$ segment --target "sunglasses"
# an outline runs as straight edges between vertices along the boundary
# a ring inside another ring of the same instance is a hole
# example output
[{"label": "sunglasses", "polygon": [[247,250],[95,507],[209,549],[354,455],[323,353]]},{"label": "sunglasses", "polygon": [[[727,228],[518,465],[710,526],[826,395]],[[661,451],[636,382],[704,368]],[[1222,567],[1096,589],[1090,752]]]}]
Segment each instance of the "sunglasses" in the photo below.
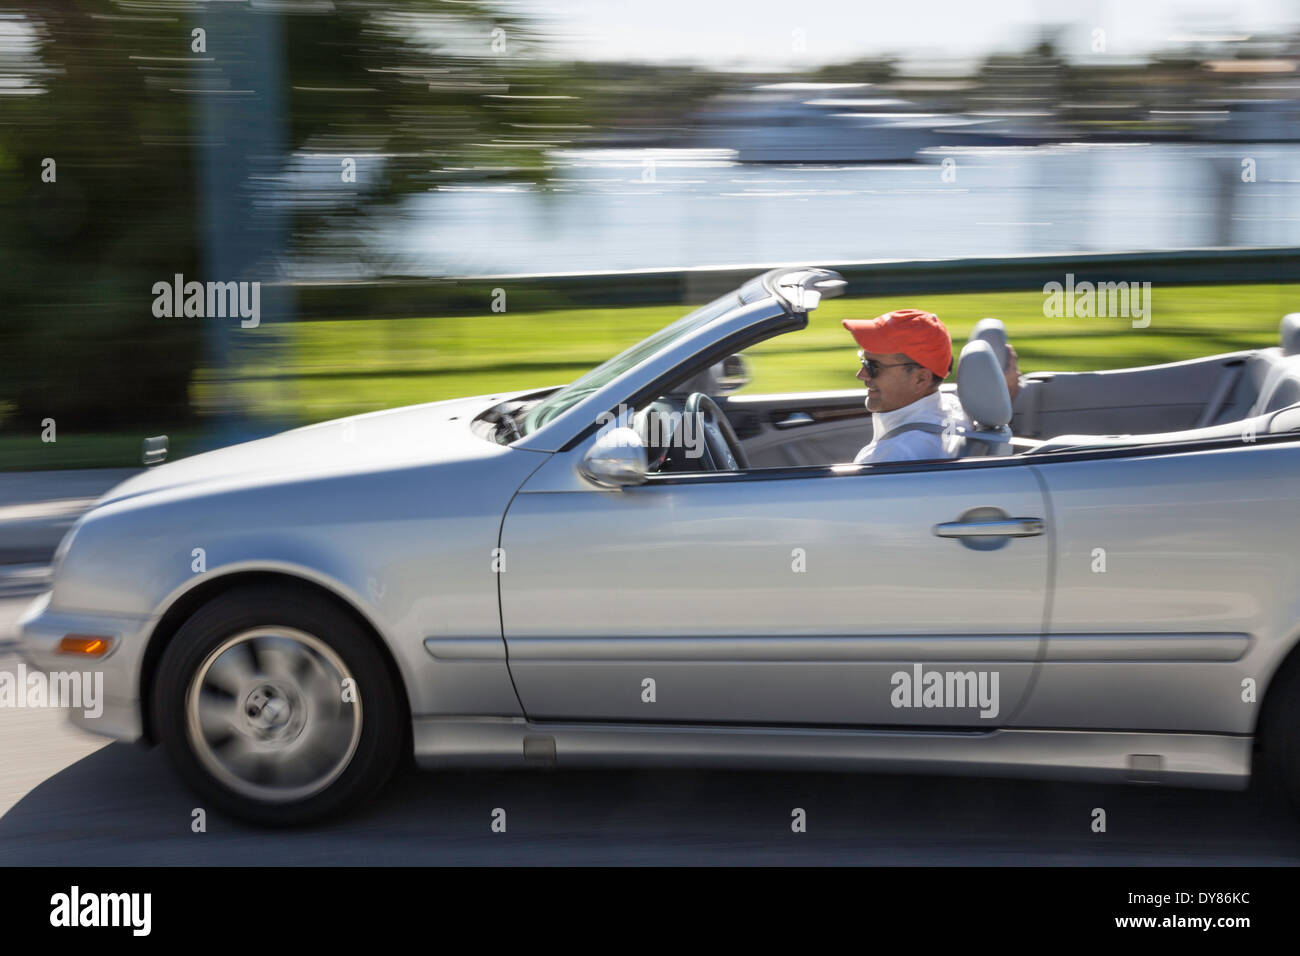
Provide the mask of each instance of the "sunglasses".
[{"label": "sunglasses", "polygon": [[919,363],[911,362],[895,363],[891,364],[881,363],[873,359],[869,360],[865,358],[865,351],[860,349],[857,354],[863,368],[871,378],[877,377],[882,369],[907,366],[917,366]]}]

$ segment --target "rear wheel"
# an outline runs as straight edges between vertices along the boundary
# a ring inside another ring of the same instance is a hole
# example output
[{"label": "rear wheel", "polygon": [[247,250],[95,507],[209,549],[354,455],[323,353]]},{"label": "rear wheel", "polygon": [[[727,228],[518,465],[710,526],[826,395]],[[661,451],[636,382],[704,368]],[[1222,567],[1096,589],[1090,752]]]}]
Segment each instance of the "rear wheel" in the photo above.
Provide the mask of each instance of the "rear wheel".
[{"label": "rear wheel", "polygon": [[1264,700],[1264,709],[1257,731],[1260,765],[1258,769],[1265,791],[1272,790],[1286,799],[1295,815],[1300,816],[1300,657],[1293,657],[1284,663],[1281,669],[1268,686]]},{"label": "rear wheel", "polygon": [[398,764],[405,739],[401,695],[371,638],[354,620],[302,589],[259,586],[227,592],[202,608],[182,626],[164,652],[154,686],[153,713],[162,743],[183,779],[211,805],[232,816],[261,825],[305,824],[351,808],[381,790]]}]

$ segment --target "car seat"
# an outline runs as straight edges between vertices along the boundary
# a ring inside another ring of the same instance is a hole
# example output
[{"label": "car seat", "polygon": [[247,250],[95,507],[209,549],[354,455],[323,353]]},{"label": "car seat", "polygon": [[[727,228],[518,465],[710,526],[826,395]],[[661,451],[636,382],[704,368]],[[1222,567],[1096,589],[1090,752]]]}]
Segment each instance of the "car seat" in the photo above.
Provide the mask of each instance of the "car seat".
[{"label": "car seat", "polygon": [[984,338],[972,338],[961,351],[957,369],[957,396],[970,424],[961,430],[962,442],[959,457],[1008,455],[1014,452],[1011,429],[1012,405],[1002,366],[991,343]]}]

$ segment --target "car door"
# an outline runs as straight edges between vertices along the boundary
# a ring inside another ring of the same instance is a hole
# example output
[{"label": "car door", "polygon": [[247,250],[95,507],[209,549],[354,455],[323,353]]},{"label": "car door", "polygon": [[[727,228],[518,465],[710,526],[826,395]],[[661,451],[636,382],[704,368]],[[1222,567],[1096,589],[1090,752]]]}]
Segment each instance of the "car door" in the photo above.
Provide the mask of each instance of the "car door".
[{"label": "car door", "polygon": [[1029,468],[993,461],[753,471],[736,475],[662,476],[623,490],[599,489],[575,474],[582,448],[555,455],[520,489],[501,527],[504,571],[499,577],[503,627],[512,679],[531,719],[857,726],[1000,726],[1013,715],[1031,682],[1043,635],[1049,564],[1042,491]]},{"label": "car door", "polygon": [[1022,717],[1026,724],[1037,726],[1252,734],[1268,679],[1293,644],[1300,617],[1300,593],[1295,586],[1300,519],[1295,480],[1300,464],[1300,443],[1262,444],[1232,440],[1224,448],[1142,447],[1054,460],[1047,454],[1036,467],[1048,487],[1054,529],[1056,585],[1044,661],[1033,696]]}]

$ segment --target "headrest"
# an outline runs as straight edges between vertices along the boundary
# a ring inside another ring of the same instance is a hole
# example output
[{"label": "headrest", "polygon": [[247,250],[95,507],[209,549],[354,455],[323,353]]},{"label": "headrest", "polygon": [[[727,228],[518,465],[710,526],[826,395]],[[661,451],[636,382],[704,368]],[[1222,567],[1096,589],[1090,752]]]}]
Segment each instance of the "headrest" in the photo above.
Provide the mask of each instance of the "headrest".
[{"label": "headrest", "polygon": [[981,340],[987,342],[991,347],[1000,369],[1006,369],[1008,355],[1007,348],[1007,337],[1004,324],[1001,320],[994,318],[982,318],[975,326],[970,336],[969,341]]},{"label": "headrest", "polygon": [[971,339],[961,351],[957,371],[957,390],[959,400],[968,418],[983,429],[996,429],[1008,425],[1012,417],[1012,406],[1004,372],[997,359],[991,345],[983,339]]},{"label": "headrest", "polygon": [[1300,353],[1300,313],[1292,313],[1283,317],[1280,327],[1280,338],[1283,355],[1294,355]]}]

